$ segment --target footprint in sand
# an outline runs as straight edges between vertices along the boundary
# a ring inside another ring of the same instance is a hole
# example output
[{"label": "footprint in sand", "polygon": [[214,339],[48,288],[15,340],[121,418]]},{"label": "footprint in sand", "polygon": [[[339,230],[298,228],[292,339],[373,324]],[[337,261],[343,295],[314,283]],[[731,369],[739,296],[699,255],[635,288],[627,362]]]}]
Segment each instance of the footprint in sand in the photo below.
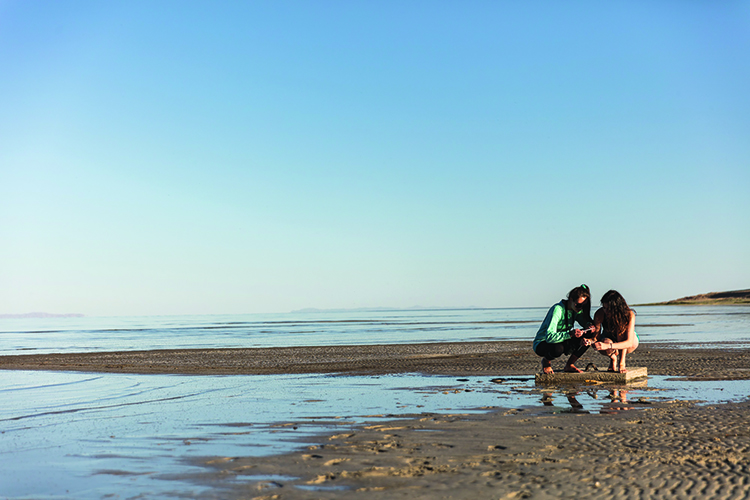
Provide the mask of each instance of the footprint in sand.
[{"label": "footprint in sand", "polygon": [[344,462],[348,461],[350,459],[333,459],[324,463],[323,465],[327,467],[337,465]]}]

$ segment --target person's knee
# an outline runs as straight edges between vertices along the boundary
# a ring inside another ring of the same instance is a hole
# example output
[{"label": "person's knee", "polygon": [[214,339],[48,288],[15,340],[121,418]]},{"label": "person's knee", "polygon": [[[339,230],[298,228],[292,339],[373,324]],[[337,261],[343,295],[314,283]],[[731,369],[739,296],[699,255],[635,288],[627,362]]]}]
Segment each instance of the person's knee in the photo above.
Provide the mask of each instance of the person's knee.
[{"label": "person's knee", "polygon": [[539,345],[535,351],[537,355],[544,358],[548,360],[552,360],[557,358],[561,356],[564,352],[564,346],[561,344],[549,344],[544,342]]},{"label": "person's knee", "polygon": [[548,353],[551,357],[547,358],[550,359],[555,359],[561,357],[565,352],[564,346],[561,344],[552,344],[551,348],[549,349]]}]

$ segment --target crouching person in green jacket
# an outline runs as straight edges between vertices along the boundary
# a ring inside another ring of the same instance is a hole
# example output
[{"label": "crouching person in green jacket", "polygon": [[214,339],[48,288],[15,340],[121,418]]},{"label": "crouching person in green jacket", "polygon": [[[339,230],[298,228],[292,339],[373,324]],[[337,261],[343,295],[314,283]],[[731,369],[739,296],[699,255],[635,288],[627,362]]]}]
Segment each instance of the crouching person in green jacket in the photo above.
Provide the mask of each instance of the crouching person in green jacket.
[{"label": "crouching person in green jacket", "polygon": [[584,284],[571,290],[566,298],[550,308],[534,339],[533,346],[534,352],[542,358],[542,372],[547,373],[553,373],[551,361],[565,354],[570,356],[564,368],[564,372],[582,372],[574,364],[583,355],[594,340],[584,337],[585,331],[580,329],[574,329],[574,323],[577,323],[586,330],[593,323],[590,313],[591,305],[589,288]]}]

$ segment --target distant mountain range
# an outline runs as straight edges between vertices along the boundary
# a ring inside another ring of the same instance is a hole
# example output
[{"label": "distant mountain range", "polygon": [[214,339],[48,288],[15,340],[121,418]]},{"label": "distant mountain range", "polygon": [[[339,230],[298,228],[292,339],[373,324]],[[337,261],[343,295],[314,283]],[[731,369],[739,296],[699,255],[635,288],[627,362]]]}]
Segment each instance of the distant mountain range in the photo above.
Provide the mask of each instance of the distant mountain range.
[{"label": "distant mountain range", "polygon": [[11,319],[34,318],[62,318],[79,317],[83,317],[83,314],[73,313],[63,314],[59,314],[40,312],[30,312],[32,313],[16,314],[0,314],[0,319]]},{"label": "distant mountain range", "polygon": [[720,292],[713,292],[697,295],[684,297],[664,302],[645,304],[642,305],[710,305],[714,304],[718,305],[723,304],[750,304],[750,289]]},{"label": "distant mountain range", "polygon": [[472,306],[462,307],[439,307],[417,306],[416,306],[402,308],[394,307],[371,307],[355,308],[329,309],[307,308],[290,311],[292,313],[324,313],[369,312],[398,311],[442,310],[454,310],[477,309],[489,309],[485,308]]}]

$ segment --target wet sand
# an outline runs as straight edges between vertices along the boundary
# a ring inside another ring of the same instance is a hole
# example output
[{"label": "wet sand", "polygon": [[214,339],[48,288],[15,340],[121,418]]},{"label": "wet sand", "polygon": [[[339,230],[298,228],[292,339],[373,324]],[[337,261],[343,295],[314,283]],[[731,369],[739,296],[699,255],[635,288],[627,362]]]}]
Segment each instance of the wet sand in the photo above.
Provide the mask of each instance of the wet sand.
[{"label": "wet sand", "polygon": [[[531,375],[539,370],[540,358],[531,351],[529,342],[500,341],[496,342],[445,343],[234,349],[191,349],[0,356],[0,369],[25,370],[49,370],[156,374],[160,373],[204,375],[227,374],[272,374],[341,372],[355,374],[377,374],[419,372],[429,374],[464,375]],[[710,347],[681,344],[679,348],[672,344],[642,343],[636,352],[628,356],[630,366],[646,366],[650,375],[670,375],[700,380],[750,379],[750,350],[733,343],[715,343]],[[577,364],[582,370],[589,363],[593,363],[605,370],[609,360],[590,349]],[[552,365],[557,370],[562,369],[563,361],[557,359]]]},{"label": "wet sand", "polygon": [[376,424],[325,437],[300,452],[262,458],[240,457],[212,457],[192,462],[206,472],[183,478],[209,486],[222,498],[287,499],[322,499],[345,498],[370,499],[413,498],[492,499],[537,498],[750,498],[750,433],[747,424],[750,413],[750,402],[701,407],[681,401],[650,406],[640,403],[622,405],[630,409],[613,414],[526,414],[530,410],[514,409],[475,415],[422,415]]},{"label": "wet sand", "polygon": [[[346,498],[376,499],[409,498],[507,499],[514,498],[750,498],[750,402],[703,406],[683,401],[652,403],[646,400],[629,400],[622,388],[609,391],[619,410],[609,414],[547,413],[541,408],[488,408],[482,414],[419,414],[353,427],[345,422],[338,431],[300,443],[301,451],[269,457],[206,457],[189,459],[199,472],[172,478],[211,488],[200,498],[311,499]],[[257,349],[188,350],[0,356],[0,369],[103,371],[125,373],[255,374],[335,372],[363,374],[418,372],[433,374],[498,376],[531,375],[539,370],[539,358],[530,351],[529,342],[485,342]],[[643,344],[629,359],[631,366],[647,366],[650,375],[668,375],[694,380],[750,380],[750,350],[734,343],[681,349],[667,344]],[[581,369],[590,361],[605,369],[606,358],[590,351],[578,362]],[[305,426],[305,422],[281,422],[282,426]],[[562,360],[555,361],[554,369],[562,369]]]}]

